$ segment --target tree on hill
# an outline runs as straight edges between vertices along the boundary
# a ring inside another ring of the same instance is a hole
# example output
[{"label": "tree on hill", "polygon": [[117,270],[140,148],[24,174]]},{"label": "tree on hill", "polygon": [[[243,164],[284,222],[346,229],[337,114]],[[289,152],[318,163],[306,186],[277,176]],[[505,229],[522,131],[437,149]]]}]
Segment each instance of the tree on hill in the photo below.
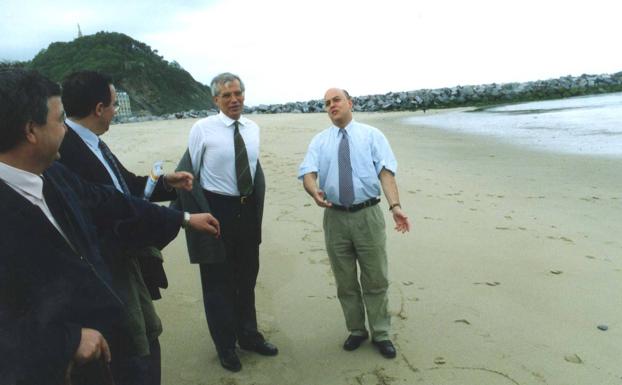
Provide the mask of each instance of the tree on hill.
[{"label": "tree on hill", "polygon": [[193,109],[208,109],[214,107],[209,87],[198,82],[175,61],[170,63],[147,45],[121,33],[100,32],[95,34],[77,38],[71,42],[55,42],[37,54],[29,64],[30,68],[35,69],[54,80],[59,82],[72,72],[79,70],[95,70],[112,75],[116,88],[129,94],[133,112],[149,114],[162,114]]},{"label": "tree on hill", "polygon": [[13,61],[2,60],[1,62],[0,60],[0,70],[10,69],[19,68],[26,68],[28,64],[28,62]]}]

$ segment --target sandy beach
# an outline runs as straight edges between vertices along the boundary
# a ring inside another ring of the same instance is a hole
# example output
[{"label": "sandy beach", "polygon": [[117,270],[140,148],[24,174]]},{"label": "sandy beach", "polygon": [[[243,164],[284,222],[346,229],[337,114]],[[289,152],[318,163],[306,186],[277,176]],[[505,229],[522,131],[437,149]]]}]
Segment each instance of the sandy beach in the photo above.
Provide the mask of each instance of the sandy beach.
[{"label": "sandy beach", "polygon": [[[387,222],[393,340],[399,352],[395,360],[384,359],[368,341],[354,352],[343,351],[342,344],[347,335],[323,241],[321,209],[315,205],[295,176],[312,136],[330,124],[326,114],[248,115],[262,127],[261,158],[268,185],[260,256],[261,266],[256,293],[260,329],[280,350],[278,357],[263,357],[240,350],[243,371],[234,374],[220,367],[205,321],[198,266],[189,264],[183,233],[163,251],[170,285],[156,305],[166,330],[162,336],[163,384],[288,385],[457,384],[544,384],[553,385],[622,383],[622,240],[622,178],[620,158],[593,157],[531,151],[489,138],[402,124],[400,120],[415,113],[355,113],[355,119],[379,127],[389,139],[399,163],[397,179],[403,207],[414,227],[405,236],[394,231],[385,199],[381,202]],[[173,170],[185,149],[190,128],[195,119],[114,125],[104,138],[128,169],[146,174],[154,160],[165,159],[165,170]]]}]

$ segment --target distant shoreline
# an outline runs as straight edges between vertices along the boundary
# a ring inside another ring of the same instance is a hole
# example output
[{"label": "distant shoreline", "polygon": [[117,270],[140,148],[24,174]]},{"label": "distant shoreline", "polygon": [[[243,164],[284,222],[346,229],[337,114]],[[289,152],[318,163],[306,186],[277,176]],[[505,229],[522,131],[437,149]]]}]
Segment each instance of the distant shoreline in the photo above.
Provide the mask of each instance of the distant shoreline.
[{"label": "distant shoreline", "polygon": [[[520,83],[490,83],[492,84],[458,86],[450,88],[427,89],[399,92],[392,92],[382,95],[353,96],[353,108],[355,112],[424,111],[431,109],[466,107],[478,107],[512,103],[558,99],[579,96],[618,92],[622,92],[622,71],[614,74],[570,76]],[[309,101],[267,105],[245,106],[244,114],[306,113],[324,112],[323,100],[319,99]],[[155,116],[151,115],[122,117],[116,117],[116,123],[127,123],[160,120],[169,120],[189,118],[199,118],[217,114],[216,110],[191,110]]]}]

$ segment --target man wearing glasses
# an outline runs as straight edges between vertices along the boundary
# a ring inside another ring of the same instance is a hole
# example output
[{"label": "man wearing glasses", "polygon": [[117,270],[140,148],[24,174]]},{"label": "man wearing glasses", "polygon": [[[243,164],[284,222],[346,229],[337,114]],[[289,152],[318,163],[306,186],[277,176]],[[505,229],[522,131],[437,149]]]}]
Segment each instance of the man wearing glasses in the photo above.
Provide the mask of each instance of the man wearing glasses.
[{"label": "man wearing glasses", "polygon": [[[105,237],[101,240],[103,254],[112,273],[115,289],[122,294],[125,305],[124,317],[115,340],[110,341],[113,355],[112,369],[118,383],[126,384],[159,385],[161,376],[160,348],[158,338],[162,331],[161,323],[151,300],[160,298],[159,288],[168,286],[162,264],[161,252],[154,247],[129,250],[121,247]],[[88,181],[113,186],[122,193],[141,198],[148,176],[137,176],[126,169],[99,137],[108,131],[118,106],[116,91],[109,76],[93,71],[79,71],[69,75],[62,84],[62,101],[68,117],[65,122],[68,128],[59,152],[61,156],[60,162]],[[164,174],[158,181],[150,200],[156,202],[176,199],[176,188],[191,190],[193,176],[186,172]]]}]

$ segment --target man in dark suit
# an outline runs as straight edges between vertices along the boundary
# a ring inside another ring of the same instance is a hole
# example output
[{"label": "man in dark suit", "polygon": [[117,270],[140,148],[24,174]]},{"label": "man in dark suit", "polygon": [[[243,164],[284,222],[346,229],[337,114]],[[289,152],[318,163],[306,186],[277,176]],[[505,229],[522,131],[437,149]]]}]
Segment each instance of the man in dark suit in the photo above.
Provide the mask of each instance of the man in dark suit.
[{"label": "man in dark suit", "polygon": [[[161,377],[160,347],[158,338],[162,331],[162,325],[153,305],[151,297],[160,298],[158,287],[167,287],[166,277],[162,265],[162,256],[157,248],[127,249],[121,248],[106,236],[102,241],[102,251],[112,271],[113,282],[122,295],[125,305],[119,340],[112,343],[116,358],[113,362],[113,370],[118,382],[129,385],[159,385]],[[114,186],[119,192],[142,198],[148,176],[138,176],[127,170],[100,137],[108,131],[118,105],[116,91],[111,78],[96,71],[78,71],[69,75],[62,84],[62,101],[68,118],[65,122],[68,129],[60,149],[60,162],[88,181]],[[191,189],[193,176],[187,172],[174,172],[160,177],[150,198],[151,201],[168,201],[176,198],[175,188]]]},{"label": "man in dark suit", "polygon": [[105,232],[122,244],[138,246],[153,245],[163,247],[174,238],[182,225],[219,236],[219,223],[209,214],[196,214],[191,216],[124,195],[109,187],[87,183],[55,161],[66,130],[59,86],[35,72],[14,69],[0,72],[0,263],[0,383],[5,384],[62,384],[70,371],[75,385],[83,383],[97,384],[101,378],[86,379],[76,374],[90,374],[91,365],[101,361],[110,362],[111,357],[107,342],[116,324],[122,303],[118,295],[111,287],[111,279],[98,247],[99,234]]},{"label": "man in dark suit", "polygon": [[222,224],[222,237],[217,240],[186,234],[191,263],[199,263],[205,311],[209,329],[222,365],[225,369],[236,372],[243,368],[235,350],[236,341],[242,349],[252,351],[265,356],[274,356],[278,354],[278,348],[267,341],[258,330],[254,291],[259,269],[259,249],[265,189],[264,177],[259,161],[259,127],[253,121],[241,116],[244,103],[244,85],[238,76],[228,73],[224,73],[212,79],[211,88],[215,104],[221,109],[219,114],[197,121],[191,130],[188,151],[180,163],[178,170],[192,171],[197,181],[192,192],[180,192],[179,204],[186,210],[193,212],[212,212]]}]

